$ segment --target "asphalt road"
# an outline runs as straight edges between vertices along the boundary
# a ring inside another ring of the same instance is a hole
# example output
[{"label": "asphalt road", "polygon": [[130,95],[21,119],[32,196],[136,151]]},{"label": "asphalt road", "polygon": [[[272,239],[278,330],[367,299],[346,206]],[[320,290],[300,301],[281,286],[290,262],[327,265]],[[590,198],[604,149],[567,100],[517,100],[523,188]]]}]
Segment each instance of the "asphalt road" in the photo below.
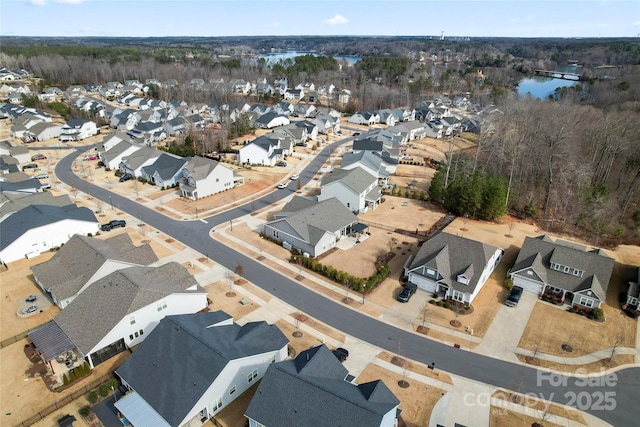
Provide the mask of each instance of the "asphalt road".
[{"label": "asphalt road", "polygon": [[[640,368],[625,369],[613,374],[591,378],[589,383],[580,377],[552,375],[536,369],[484,356],[437,342],[387,324],[320,295],[266,267],[260,263],[210,238],[209,233],[212,227],[245,215],[254,209],[260,209],[291,193],[291,189],[281,189],[247,204],[201,220],[181,221],[169,218],[134,201],[87,182],[74,175],[71,168],[73,160],[89,147],[78,147],[77,151],[62,159],[56,166],[56,175],[61,181],[103,201],[108,206],[111,201],[116,208],[122,210],[232,270],[239,264],[244,266],[244,277],[276,297],[317,319],[345,333],[374,345],[405,357],[463,377],[522,393],[530,393],[540,398],[575,407],[590,413],[617,427],[634,426],[638,423],[638,402],[640,395]],[[319,154],[300,174],[300,179],[304,185],[310,181],[329,156],[334,148],[350,139],[346,138],[326,146]],[[468,405],[487,403],[486,396],[468,396]]]}]

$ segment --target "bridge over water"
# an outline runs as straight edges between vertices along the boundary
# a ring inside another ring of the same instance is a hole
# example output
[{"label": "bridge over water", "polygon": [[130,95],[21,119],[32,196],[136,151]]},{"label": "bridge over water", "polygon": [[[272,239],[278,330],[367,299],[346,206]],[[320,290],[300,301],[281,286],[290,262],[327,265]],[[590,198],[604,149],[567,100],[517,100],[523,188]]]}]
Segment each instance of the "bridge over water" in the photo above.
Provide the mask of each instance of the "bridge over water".
[{"label": "bridge over water", "polygon": [[577,74],[577,73],[557,71],[553,70],[554,71],[538,69],[532,71],[536,75],[554,78],[577,81],[583,80],[582,74]]}]

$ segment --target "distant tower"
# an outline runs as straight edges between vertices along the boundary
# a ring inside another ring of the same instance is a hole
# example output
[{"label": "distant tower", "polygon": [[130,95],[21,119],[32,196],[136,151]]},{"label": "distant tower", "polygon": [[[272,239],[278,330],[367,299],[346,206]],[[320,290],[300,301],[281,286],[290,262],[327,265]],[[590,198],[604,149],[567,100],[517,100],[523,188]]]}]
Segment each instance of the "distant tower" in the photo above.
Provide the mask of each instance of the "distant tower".
[{"label": "distant tower", "polygon": [[440,40],[443,41],[444,39],[444,31],[441,32]]}]

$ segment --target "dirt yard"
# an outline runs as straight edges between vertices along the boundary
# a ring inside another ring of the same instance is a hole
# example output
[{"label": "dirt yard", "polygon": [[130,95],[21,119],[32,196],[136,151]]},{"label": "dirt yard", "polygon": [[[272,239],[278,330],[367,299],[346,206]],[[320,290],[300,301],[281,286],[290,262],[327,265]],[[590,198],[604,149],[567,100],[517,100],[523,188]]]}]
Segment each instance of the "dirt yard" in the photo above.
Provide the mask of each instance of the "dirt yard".
[{"label": "dirt yard", "polygon": [[[585,355],[596,351],[610,348],[616,345],[620,347],[635,347],[637,321],[624,315],[620,309],[604,305],[606,322],[597,322],[576,314],[567,312],[565,308],[559,308],[549,303],[538,301],[535,306],[518,346],[526,349],[533,350],[537,347],[539,352],[568,357]],[[562,344],[568,344],[574,349],[570,354],[562,350]]]},{"label": "dirt yard", "polygon": [[[381,379],[400,401],[401,417],[407,427],[420,427],[428,425],[433,408],[438,401],[446,392],[445,390],[430,386],[411,379],[409,374],[405,379],[402,375],[394,373],[374,364],[369,364],[356,380],[358,384]],[[403,388],[398,383],[404,379],[409,383],[409,387]]]}]

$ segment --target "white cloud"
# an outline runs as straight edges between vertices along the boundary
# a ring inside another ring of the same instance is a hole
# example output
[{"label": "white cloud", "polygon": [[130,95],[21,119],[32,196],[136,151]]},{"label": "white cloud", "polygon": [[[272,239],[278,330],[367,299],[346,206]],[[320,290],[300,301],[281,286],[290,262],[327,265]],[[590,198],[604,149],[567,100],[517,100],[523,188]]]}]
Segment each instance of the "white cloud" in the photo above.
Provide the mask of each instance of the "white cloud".
[{"label": "white cloud", "polygon": [[46,0],[30,0],[30,3],[37,6],[42,6],[46,4]]},{"label": "white cloud", "polygon": [[[52,0],[57,3],[68,4],[79,4],[84,2],[86,0]],[[47,0],[29,0],[30,3],[37,6],[43,6],[47,4]]]},{"label": "white cloud", "polygon": [[337,25],[346,24],[350,21],[346,18],[340,14],[336,14],[336,15],[328,19],[324,22],[330,25]]},{"label": "white cloud", "polygon": [[636,26],[640,26],[640,20],[638,21],[633,22],[633,25]]}]

